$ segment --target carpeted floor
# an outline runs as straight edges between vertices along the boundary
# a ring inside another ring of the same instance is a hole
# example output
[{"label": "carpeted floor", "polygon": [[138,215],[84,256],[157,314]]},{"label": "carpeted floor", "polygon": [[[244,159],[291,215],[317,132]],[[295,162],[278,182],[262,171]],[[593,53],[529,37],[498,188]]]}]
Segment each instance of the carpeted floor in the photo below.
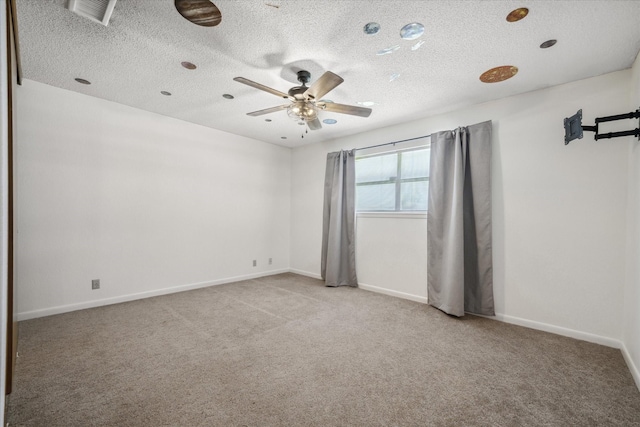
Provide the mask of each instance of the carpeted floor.
[{"label": "carpeted floor", "polygon": [[353,288],[326,288],[320,281],[292,274],[285,274],[21,322],[19,326],[20,341],[14,391],[9,397],[8,420],[11,426],[505,426],[640,426],[640,394],[618,350],[478,317],[452,318],[429,306]]}]

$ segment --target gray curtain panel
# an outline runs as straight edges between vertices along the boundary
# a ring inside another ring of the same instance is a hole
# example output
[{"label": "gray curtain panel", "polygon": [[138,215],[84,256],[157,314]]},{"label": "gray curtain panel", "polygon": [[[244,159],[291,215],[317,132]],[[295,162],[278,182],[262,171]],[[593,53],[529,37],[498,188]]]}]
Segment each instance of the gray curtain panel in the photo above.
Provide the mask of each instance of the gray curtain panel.
[{"label": "gray curtain panel", "polygon": [[324,196],[323,231],[321,269],[321,274],[327,286],[350,286],[357,287],[355,260],[355,150],[328,153],[327,157]]},{"label": "gray curtain panel", "polygon": [[492,254],[491,175],[491,143],[492,127],[491,120],[463,128],[431,134],[431,149],[428,224],[428,303],[451,315],[463,316],[465,312],[486,315],[494,315]]}]

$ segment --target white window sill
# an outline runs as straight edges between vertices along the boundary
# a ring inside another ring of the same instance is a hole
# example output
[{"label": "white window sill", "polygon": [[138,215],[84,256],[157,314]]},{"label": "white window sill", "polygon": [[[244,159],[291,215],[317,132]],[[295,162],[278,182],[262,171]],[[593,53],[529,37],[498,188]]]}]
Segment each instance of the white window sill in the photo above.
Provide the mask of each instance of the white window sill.
[{"label": "white window sill", "polygon": [[396,212],[392,211],[386,212],[356,212],[356,218],[391,218],[414,219],[427,219],[427,212]]}]

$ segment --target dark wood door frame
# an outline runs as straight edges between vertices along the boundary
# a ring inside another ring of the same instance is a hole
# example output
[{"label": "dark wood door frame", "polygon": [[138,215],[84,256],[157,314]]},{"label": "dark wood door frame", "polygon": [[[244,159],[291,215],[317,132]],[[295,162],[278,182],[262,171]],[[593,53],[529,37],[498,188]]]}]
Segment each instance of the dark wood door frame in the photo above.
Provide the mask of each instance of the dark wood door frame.
[{"label": "dark wood door frame", "polygon": [[6,352],[6,372],[5,393],[9,394],[12,390],[14,371],[17,354],[17,321],[14,310],[15,306],[14,277],[14,178],[13,158],[14,130],[13,124],[14,120],[14,104],[13,83],[15,78],[19,85],[21,81],[21,74],[17,33],[17,20],[15,0],[6,0],[6,10],[7,44],[6,48],[7,62],[7,93],[8,105],[7,112],[8,134],[8,165],[7,169],[8,179],[8,222],[7,245],[7,324],[6,337],[7,341]]}]

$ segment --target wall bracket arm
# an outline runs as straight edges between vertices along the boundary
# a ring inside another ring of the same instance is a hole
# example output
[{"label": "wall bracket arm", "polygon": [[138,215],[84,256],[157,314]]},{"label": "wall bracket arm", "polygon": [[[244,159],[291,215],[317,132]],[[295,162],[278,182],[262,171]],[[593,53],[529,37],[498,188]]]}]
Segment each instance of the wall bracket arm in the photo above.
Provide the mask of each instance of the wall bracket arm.
[{"label": "wall bracket arm", "polygon": [[565,145],[567,145],[574,139],[581,139],[583,136],[583,131],[590,131],[595,133],[594,138],[596,141],[600,139],[607,139],[628,136],[637,136],[640,140],[640,120],[639,121],[639,127],[635,129],[624,131],[604,133],[599,133],[599,123],[628,119],[640,119],[640,109],[640,108],[634,112],[610,116],[601,117],[595,119],[595,126],[582,126],[582,111],[581,109],[573,116],[564,119],[565,135]]}]

